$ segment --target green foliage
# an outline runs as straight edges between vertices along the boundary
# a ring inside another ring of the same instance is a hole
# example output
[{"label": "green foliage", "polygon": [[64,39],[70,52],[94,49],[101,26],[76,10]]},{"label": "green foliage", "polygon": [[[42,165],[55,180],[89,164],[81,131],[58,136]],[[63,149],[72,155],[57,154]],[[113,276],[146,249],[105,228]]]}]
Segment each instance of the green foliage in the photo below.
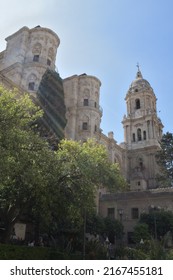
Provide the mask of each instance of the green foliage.
[{"label": "green foliage", "polygon": [[93,259],[97,260],[106,259],[107,252],[107,248],[102,243],[97,240],[91,240],[86,243],[86,259],[90,259],[89,260]]},{"label": "green foliage", "polygon": [[107,217],[105,218],[98,215],[95,214],[97,213],[92,213],[92,214],[87,216],[87,223],[86,232],[92,234],[102,236],[103,238],[108,237],[110,242],[114,244],[115,238],[120,240],[123,236],[123,226],[121,222],[115,219],[114,219]]},{"label": "green foliage", "polygon": [[167,254],[167,260],[173,260],[173,249],[170,249]]},{"label": "green foliage", "polygon": [[95,195],[98,188],[105,187],[113,191],[126,187],[126,183],[120,174],[118,166],[110,163],[106,149],[101,145],[92,140],[88,140],[85,144],[69,140],[63,140],[59,145],[57,151],[52,151],[47,142],[42,139],[37,133],[36,124],[42,113],[38,107],[34,105],[27,93],[22,95],[15,91],[9,91],[2,87],[0,87],[0,173],[0,199],[1,207],[0,211],[3,227],[5,227],[5,236],[4,243],[9,240],[14,223],[25,216],[35,222],[38,233],[40,227],[51,234],[60,231],[65,232],[80,231],[84,221],[84,210],[88,213],[93,212],[95,205]]},{"label": "green foliage", "polygon": [[136,250],[141,252],[146,255],[146,259],[155,260],[166,260],[168,258],[170,250],[165,248],[165,237],[161,240],[160,241],[152,238],[148,240],[144,241],[144,244],[139,244],[136,248]]},{"label": "green foliage", "polygon": [[143,245],[139,245],[135,248],[131,248],[127,247],[123,249],[123,256],[121,257],[122,259],[137,260],[173,260],[173,253],[172,249],[166,249],[164,246],[163,242],[158,240],[152,239],[145,241]]},{"label": "green foliage", "polygon": [[171,187],[173,183],[173,134],[168,132],[167,133],[163,135],[160,145],[161,145],[161,150],[159,150],[156,156],[157,162],[160,168],[160,171],[157,177],[159,184],[162,187]]},{"label": "green foliage", "polygon": [[145,241],[145,240],[149,240],[151,237],[151,235],[149,233],[149,226],[147,224],[143,223],[138,223],[134,228],[134,235],[133,240],[134,238],[135,243],[139,244],[141,240],[141,239]]},{"label": "green foliage", "polygon": [[108,217],[107,216],[104,220],[105,224],[105,232],[107,236],[108,236],[111,243],[114,243],[115,236],[116,238],[117,239],[121,239],[123,236],[123,226],[121,222],[115,219],[112,219]]},{"label": "green foliage", "polygon": [[47,258],[49,255],[49,249],[40,247],[30,247],[24,246],[10,245],[0,244],[0,259],[3,260],[9,260],[9,259],[13,260],[17,259],[20,260],[25,260],[29,259],[33,260],[33,259],[37,260],[42,259],[47,259]]},{"label": "green foliage", "polygon": [[166,211],[160,210],[162,211],[152,211],[151,213],[147,214],[146,213],[142,214],[140,218],[140,222],[143,223],[147,224],[149,229],[150,234],[154,237],[156,237],[155,234],[159,238],[163,237],[166,233],[170,231],[172,234],[173,232],[173,213],[170,211]]},{"label": "green foliage", "polygon": [[167,256],[166,250],[161,242],[157,240],[153,239],[152,239],[146,243],[149,243],[144,245],[146,245],[145,251],[147,247],[147,253],[149,257],[149,259],[154,260],[163,260],[167,258],[166,254]]},{"label": "green foliage", "polygon": [[9,91],[0,86],[0,155],[0,191],[1,213],[2,224],[6,228],[4,241],[8,241],[10,236],[11,231],[16,220],[20,218],[26,211],[31,210],[34,204],[35,209],[41,205],[44,214],[44,203],[46,199],[47,192],[46,187],[49,181],[50,175],[47,175],[51,169],[51,166],[54,166],[54,159],[52,151],[49,149],[48,144],[41,139],[33,130],[36,125],[36,121],[42,114],[38,107],[35,106],[27,94],[21,95],[16,91]]},{"label": "green foliage", "polygon": [[102,217],[98,215],[94,212],[87,215],[86,226],[86,232],[91,234],[98,235],[96,234],[101,235],[105,233],[105,218]]},{"label": "green foliage", "polygon": [[133,260],[144,260],[148,259],[148,255],[146,254],[140,249],[132,248],[128,247],[124,249],[124,259]]},{"label": "green foliage", "polygon": [[126,184],[124,180],[120,174],[118,166],[110,163],[106,149],[101,145],[97,143],[93,140],[89,140],[84,143],[77,142],[70,140],[62,140],[59,145],[58,149],[56,152],[58,163],[58,171],[60,175],[56,183],[56,186],[52,188],[53,198],[52,204],[54,216],[53,225],[54,223],[54,232],[59,230],[66,231],[79,231],[83,223],[84,215],[84,211],[87,211],[87,216],[95,210],[95,197],[98,188],[105,187],[110,190],[115,191],[120,188],[124,188]]},{"label": "green foliage", "polygon": [[103,145],[97,143],[95,140],[90,139],[86,142],[84,144],[70,140],[62,140],[60,144],[57,152],[58,158],[61,162],[61,166],[62,174],[69,177],[69,182],[73,183],[75,179],[75,181],[80,180],[80,183],[86,185],[99,188],[104,187],[108,188],[110,190],[115,191],[118,189],[126,188],[126,184],[123,178],[120,174],[119,168],[117,164],[111,164],[106,149]]},{"label": "green foliage", "polygon": [[82,259],[82,255],[80,254],[65,254],[65,253],[53,248],[47,247],[32,247],[22,246],[12,245],[0,244],[0,260],[69,260]]}]

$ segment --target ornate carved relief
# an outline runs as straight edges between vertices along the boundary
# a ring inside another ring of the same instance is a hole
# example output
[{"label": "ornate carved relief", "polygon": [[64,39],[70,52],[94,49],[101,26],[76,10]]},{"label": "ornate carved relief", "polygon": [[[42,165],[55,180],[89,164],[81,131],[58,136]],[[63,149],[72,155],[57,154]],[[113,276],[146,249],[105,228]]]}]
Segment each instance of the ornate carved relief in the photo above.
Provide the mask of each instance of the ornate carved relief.
[{"label": "ornate carved relief", "polygon": [[40,54],[42,49],[42,45],[40,43],[36,43],[33,47],[32,49],[32,53],[35,54]]},{"label": "ornate carved relief", "polygon": [[35,82],[37,80],[37,76],[34,74],[32,73],[28,76],[27,81],[30,82]]},{"label": "ornate carved relief", "polygon": [[90,96],[90,92],[88,88],[85,88],[83,92],[83,97],[89,98]]}]

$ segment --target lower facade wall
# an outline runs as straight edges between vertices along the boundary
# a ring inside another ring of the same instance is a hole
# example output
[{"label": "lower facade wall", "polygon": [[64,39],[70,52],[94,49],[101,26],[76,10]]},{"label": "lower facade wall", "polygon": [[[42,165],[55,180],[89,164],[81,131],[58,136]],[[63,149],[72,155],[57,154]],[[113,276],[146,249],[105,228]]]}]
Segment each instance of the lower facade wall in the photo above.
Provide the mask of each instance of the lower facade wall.
[{"label": "lower facade wall", "polygon": [[133,233],[134,227],[137,223],[142,213],[149,213],[150,208],[154,208],[168,210],[173,212],[173,190],[173,188],[167,189],[160,190],[162,189],[143,191],[135,192],[129,191],[131,192],[112,194],[104,194],[100,196],[99,203],[99,209],[98,211],[101,216],[105,217],[110,216],[116,219],[121,221],[124,227],[124,244],[129,244],[130,240],[131,233]]}]

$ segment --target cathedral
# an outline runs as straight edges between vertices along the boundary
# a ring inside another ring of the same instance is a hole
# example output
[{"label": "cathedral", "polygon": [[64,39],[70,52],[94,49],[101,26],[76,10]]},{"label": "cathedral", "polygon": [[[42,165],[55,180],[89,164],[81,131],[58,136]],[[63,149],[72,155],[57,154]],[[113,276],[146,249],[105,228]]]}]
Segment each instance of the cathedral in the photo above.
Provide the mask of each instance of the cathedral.
[{"label": "cathedral", "polygon": [[[119,164],[121,172],[129,184],[129,191],[121,193],[111,194],[101,190],[98,196],[98,213],[103,216],[109,216],[121,220],[124,226],[124,242],[130,243],[134,227],[139,218],[141,213],[148,212],[151,207],[158,207],[173,211],[173,193],[171,188],[163,190],[156,180],[158,169],[155,156],[160,147],[159,142],[161,140],[163,125],[157,114],[156,96],[149,82],[143,77],[138,65],[137,74],[125,94],[126,108],[126,112],[123,118],[122,123],[124,130],[124,142],[118,145],[114,137],[113,132],[109,132],[107,136],[102,132],[101,125],[101,120],[103,111],[100,105],[100,92],[101,82],[97,77],[85,74],[75,75],[62,79],[56,71],[55,63],[57,50],[60,43],[60,38],[50,29],[37,26],[31,29],[24,27],[13,34],[6,38],[7,45],[5,50],[0,53],[0,82],[9,88],[17,87],[21,93],[28,92],[33,98],[42,100],[41,103],[43,109],[49,107],[47,111],[46,123],[59,138],[63,137],[77,141],[85,141],[89,138],[95,138],[97,141],[105,146],[108,152],[111,162]],[[56,95],[56,102],[51,97]]]}]

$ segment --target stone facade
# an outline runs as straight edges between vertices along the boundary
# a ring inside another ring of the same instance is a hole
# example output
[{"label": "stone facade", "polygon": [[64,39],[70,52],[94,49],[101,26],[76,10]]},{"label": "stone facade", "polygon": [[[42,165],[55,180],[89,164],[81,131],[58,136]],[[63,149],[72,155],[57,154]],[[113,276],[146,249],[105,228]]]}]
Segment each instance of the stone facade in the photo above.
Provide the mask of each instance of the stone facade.
[{"label": "stone facade", "polygon": [[28,27],[24,27],[17,31],[17,32],[6,38],[7,43],[6,50],[0,53],[0,73],[9,78],[10,80],[18,85],[25,90],[31,92],[36,92],[43,75],[48,67],[52,70],[55,70],[55,62],[57,49],[59,45],[60,41],[58,37],[52,30],[38,26],[30,30]]},{"label": "stone facade", "polygon": [[[130,86],[125,97],[127,108],[127,112],[122,121],[124,129],[124,143],[118,145],[111,131],[107,136],[102,133],[101,126],[102,110],[100,106],[100,91],[101,83],[98,78],[85,74],[71,76],[63,80],[64,99],[66,110],[66,115],[67,123],[65,129],[65,137],[69,139],[85,141],[89,138],[94,138],[106,147],[111,161],[119,163],[120,169],[130,186],[130,192],[119,194],[106,194],[101,192],[98,201],[98,210],[101,215],[106,216],[110,208],[115,208],[114,218],[121,218],[124,224],[127,238],[127,232],[131,232],[137,220],[129,218],[132,208],[139,210],[133,210],[140,214],[143,209],[147,210],[150,204],[160,205],[164,208],[170,206],[172,211],[172,201],[173,193],[171,189],[166,192],[160,191],[157,187],[156,176],[158,168],[156,163],[155,156],[156,152],[160,149],[159,142],[162,136],[162,130],[163,126],[161,121],[157,115],[156,97],[152,88],[148,81],[143,78],[139,66],[135,79]],[[45,72],[48,69],[55,71],[55,62],[57,50],[60,40],[52,30],[38,26],[31,29],[24,27],[12,35],[6,38],[7,44],[6,50],[0,52],[0,82],[4,83],[8,88],[17,87],[30,93],[36,93]],[[123,214],[121,216],[117,209],[122,210]]]},{"label": "stone facade", "polygon": [[98,138],[100,130],[100,126],[102,114],[102,110],[99,104],[101,82],[97,78],[93,76],[89,76],[84,74],[77,76],[77,75],[64,79],[63,82],[65,97],[66,111],[67,125],[65,131],[66,138],[75,140],[79,141],[80,140],[85,141],[89,138]]}]

